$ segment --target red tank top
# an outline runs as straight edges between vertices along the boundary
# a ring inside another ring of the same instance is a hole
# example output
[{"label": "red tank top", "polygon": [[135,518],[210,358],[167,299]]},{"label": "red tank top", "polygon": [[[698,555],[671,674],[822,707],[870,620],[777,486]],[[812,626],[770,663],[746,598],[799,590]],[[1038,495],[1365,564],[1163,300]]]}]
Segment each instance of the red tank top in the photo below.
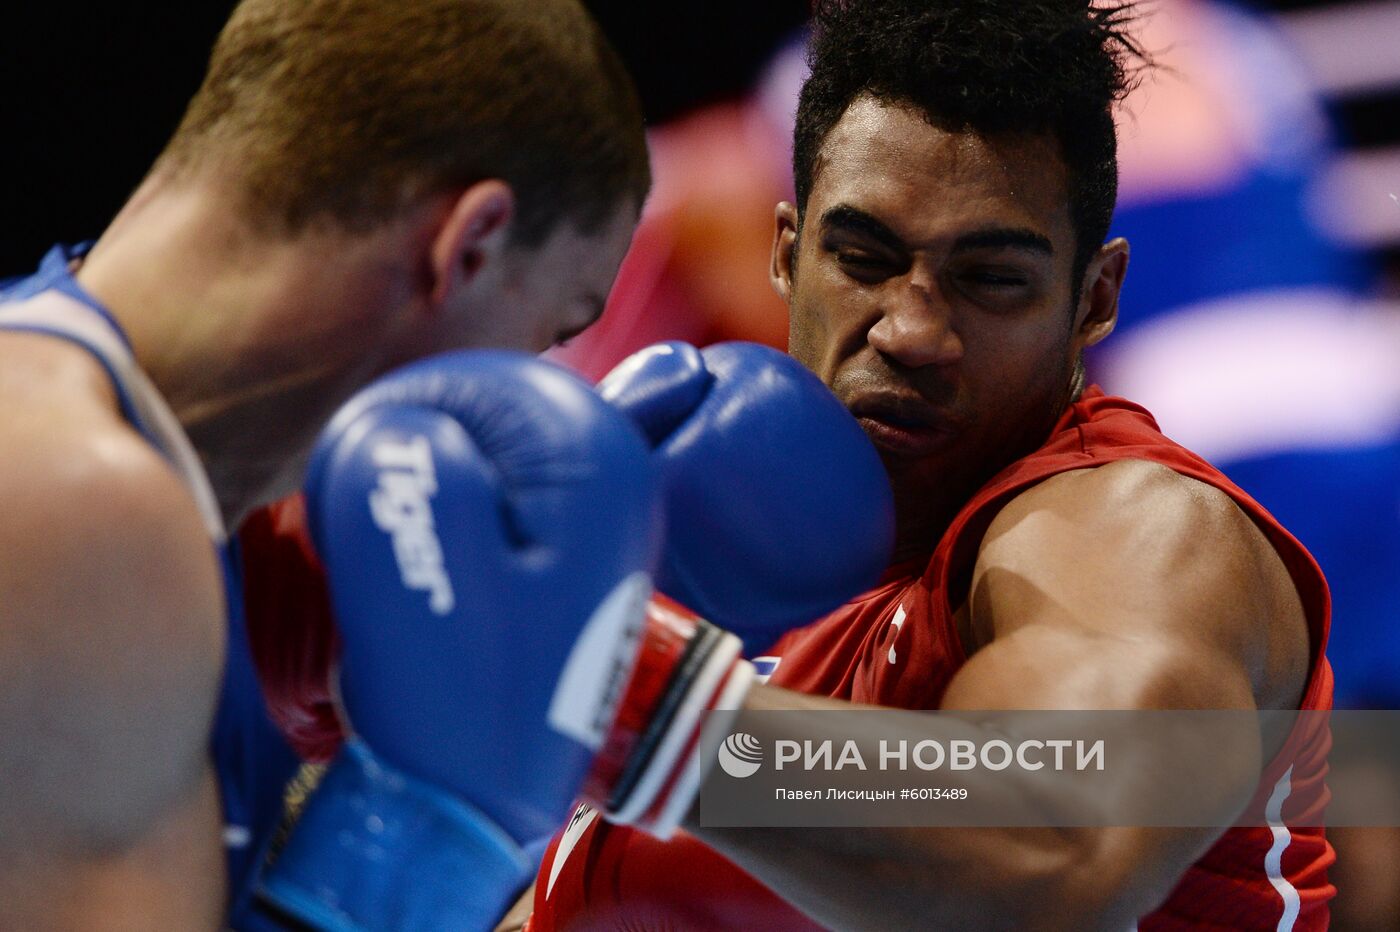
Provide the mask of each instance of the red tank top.
[{"label": "red tank top", "polygon": [[[1056,474],[1126,459],[1156,462],[1226,492],[1265,533],[1293,578],[1306,613],[1313,655],[1301,709],[1330,710],[1333,678],[1324,653],[1330,618],[1330,600],[1323,574],[1306,550],[1263,508],[1206,461],[1164,437],[1146,409],[1092,387],[1061,416],[1045,445],[995,476],[962,508],[929,557],[891,567],[877,587],[812,625],[789,633],[770,651],[777,663],[768,682],[795,690],[888,707],[933,710],[966,657],[952,614],[964,598],[983,533],[1001,508],[1021,492]],[[814,929],[806,918],[717,853],[685,834],[666,843],[584,814],[553,840],[539,874],[531,932],[559,929]],[[1188,870],[1165,903],[1138,924],[1141,932],[1188,930],[1324,930],[1334,889],[1326,878],[1334,855],[1320,828],[1289,828],[1317,817],[1311,807],[1324,800],[1325,757],[1319,752],[1296,759],[1286,771],[1278,760],[1265,769],[1257,794],[1271,815],[1271,828],[1230,829]]]}]

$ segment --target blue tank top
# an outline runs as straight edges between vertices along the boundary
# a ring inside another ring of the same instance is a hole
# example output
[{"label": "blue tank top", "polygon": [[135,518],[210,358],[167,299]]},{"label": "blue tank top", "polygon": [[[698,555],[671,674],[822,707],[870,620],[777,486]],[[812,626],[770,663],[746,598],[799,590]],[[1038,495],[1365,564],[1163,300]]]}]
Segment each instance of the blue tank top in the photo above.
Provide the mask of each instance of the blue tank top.
[{"label": "blue tank top", "polygon": [[300,762],[268,717],[252,658],[244,619],[242,574],[237,543],[225,534],[217,502],[200,463],[172,412],[135,364],[128,339],[113,316],[75,281],[69,266],[86,250],[55,247],[45,256],[36,274],[0,287],[0,329],[45,333],[75,343],[90,352],[109,374],[124,418],[176,468],[197,502],[223,569],[228,622],[226,661],[222,690],[211,737],[211,752],[217,771],[224,822],[223,836],[230,887],[228,923],[234,929],[261,925],[250,910],[257,874],[282,813],[283,793]]}]

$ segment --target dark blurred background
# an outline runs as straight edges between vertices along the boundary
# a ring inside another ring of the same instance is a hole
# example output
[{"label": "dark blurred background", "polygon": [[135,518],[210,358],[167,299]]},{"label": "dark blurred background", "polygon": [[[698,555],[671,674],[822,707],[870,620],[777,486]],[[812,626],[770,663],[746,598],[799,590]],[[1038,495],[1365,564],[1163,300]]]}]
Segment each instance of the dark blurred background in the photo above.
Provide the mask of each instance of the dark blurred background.
[{"label": "dark blurred background", "polygon": [[[22,273],[53,240],[89,237],[101,229],[160,149],[201,77],[209,47],[233,4],[227,0],[168,6],[86,3],[66,4],[61,14],[28,16],[22,26],[9,17],[0,42],[0,117],[12,182],[2,187],[7,218],[0,243],[0,275]],[[701,105],[745,94],[774,50],[805,21],[806,0],[707,0],[703,3],[669,4],[592,0],[586,3],[619,48],[639,84],[650,122],[659,125]],[[1249,4],[1278,23],[1312,72],[1344,146],[1355,158],[1339,169],[1351,186],[1385,185],[1378,176],[1396,177],[1400,156],[1400,2],[1381,0],[1257,0]],[[1382,210],[1357,222],[1347,237],[1373,253],[1394,282],[1400,281],[1400,210],[1387,216]]]},{"label": "dark blurred background", "polygon": [[[0,278],[25,273],[52,242],[87,239],[99,234],[164,145],[202,77],[210,47],[235,3],[230,0],[206,0],[197,3],[166,5],[72,2],[50,16],[32,16],[20,27],[7,12],[0,41],[0,126],[9,170],[0,185],[5,221],[0,227]],[[660,124],[698,106],[744,94],[779,42],[803,24],[808,7],[804,0],[706,0],[702,3],[680,4],[594,0],[585,4],[605,28],[637,80],[650,124]]]}]

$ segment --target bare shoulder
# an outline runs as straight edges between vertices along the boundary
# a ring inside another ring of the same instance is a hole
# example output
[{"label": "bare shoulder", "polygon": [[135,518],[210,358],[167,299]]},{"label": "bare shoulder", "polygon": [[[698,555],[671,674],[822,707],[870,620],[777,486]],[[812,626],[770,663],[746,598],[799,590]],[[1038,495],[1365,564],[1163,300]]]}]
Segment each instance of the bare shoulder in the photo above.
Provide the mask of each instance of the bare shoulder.
[{"label": "bare shoulder", "polygon": [[1281,562],[1261,531],[1227,493],[1157,463],[1127,459],[1095,468],[1071,471],[1051,478],[1018,495],[998,514],[983,541],[982,555],[991,561],[1017,556],[1016,542],[1035,545],[1037,559],[1046,559],[1045,549],[1064,551],[1055,543],[1071,541],[1086,553],[1117,562],[1128,560],[1148,571],[1169,572],[1180,570],[1179,561],[1234,564],[1273,561],[1282,570]]},{"label": "bare shoulder", "polygon": [[153,599],[167,593],[197,600],[200,589],[219,591],[216,558],[192,497],[161,455],[122,420],[108,400],[60,382],[41,398],[0,397],[0,447],[7,451],[0,461],[0,538],[9,557],[0,572],[7,595],[21,593],[38,600],[61,595],[51,587],[31,585],[42,578],[83,578],[85,590],[97,591],[125,576],[150,582],[159,577],[165,583],[150,593]]},{"label": "bare shoulder", "polygon": [[0,808],[0,838],[28,843],[118,843],[195,782],[204,765],[204,743],[222,665],[223,595],[217,556],[189,493],[161,456],[123,422],[98,381],[87,385],[82,363],[59,352],[56,360],[17,363],[0,380],[0,542],[0,635],[5,639],[0,661],[0,744],[6,751],[7,790]]},{"label": "bare shoulder", "polygon": [[1062,576],[1067,573],[1092,588],[1133,586],[1166,594],[1235,577],[1238,583],[1264,582],[1252,570],[1264,570],[1272,549],[1246,515],[1221,491],[1152,462],[1121,461],[1099,467],[1062,473],[1030,488],[1008,503],[992,522],[981,544],[977,572],[1014,570],[1020,577]]},{"label": "bare shoulder", "polygon": [[1126,635],[1211,646],[1239,661],[1249,675],[1260,707],[1296,707],[1308,667],[1309,641],[1301,600],[1282,560],[1259,528],[1225,492],[1153,462],[1129,460],[1058,475],[1020,494],[999,513],[983,539],[974,575],[974,593],[980,585],[984,599],[998,589],[1016,599],[1042,595],[1083,618],[1100,616],[1100,623]]},{"label": "bare shoulder", "polygon": [[1072,508],[1083,520],[1102,521],[1139,525],[1220,524],[1222,531],[1233,525],[1240,530],[1254,526],[1228,495],[1214,487],[1179,473],[1159,463],[1141,460],[1122,460],[1097,467],[1070,471],[1050,478],[1032,487],[1014,499],[999,516],[999,521],[1008,522],[1038,510]]}]

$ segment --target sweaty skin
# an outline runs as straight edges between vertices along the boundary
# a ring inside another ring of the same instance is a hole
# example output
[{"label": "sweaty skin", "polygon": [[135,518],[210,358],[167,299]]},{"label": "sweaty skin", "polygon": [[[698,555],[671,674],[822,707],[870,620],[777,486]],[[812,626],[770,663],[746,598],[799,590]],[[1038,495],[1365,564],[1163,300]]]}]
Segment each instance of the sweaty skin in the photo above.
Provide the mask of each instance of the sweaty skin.
[{"label": "sweaty skin", "polygon": [[[802,223],[791,204],[778,206],[772,278],[792,311],[791,351],[822,377],[860,420],[881,453],[895,487],[900,557],[928,553],[959,506],[998,469],[1036,448],[1082,384],[1079,353],[1111,332],[1127,260],[1127,243],[1112,240],[1091,257],[1074,301],[1073,248],[1064,166],[1049,140],[953,132],[928,124],[916,110],[859,97],[827,138]],[[1127,461],[1059,475],[1024,492],[1002,510],[981,541],[968,600],[956,613],[970,659],[952,680],[943,703],[949,709],[1296,709],[1308,674],[1309,640],[1303,609],[1286,569],[1261,532],[1225,494],[1152,463]],[[837,929],[921,927],[933,916],[953,928],[1121,929],[1156,906],[1222,831],[1118,828],[1045,831],[1006,829],[712,829],[692,815],[686,828],[818,922]],[[1201,794],[1223,806],[1243,805],[1277,746],[1244,745]],[[762,686],[748,700],[749,709],[843,709],[850,703]],[[823,738],[824,717],[812,716],[807,737]],[[928,734],[889,737],[947,739],[931,725]]]}]

